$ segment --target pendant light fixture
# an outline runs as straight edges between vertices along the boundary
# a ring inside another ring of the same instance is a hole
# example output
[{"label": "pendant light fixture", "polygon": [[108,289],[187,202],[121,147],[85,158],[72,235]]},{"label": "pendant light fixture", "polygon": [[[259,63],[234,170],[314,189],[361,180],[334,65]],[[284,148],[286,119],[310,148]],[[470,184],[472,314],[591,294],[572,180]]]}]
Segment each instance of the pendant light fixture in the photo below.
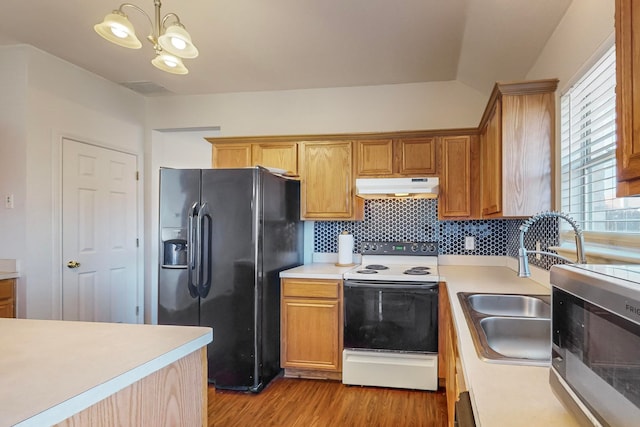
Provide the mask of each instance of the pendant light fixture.
[{"label": "pendant light fixture", "polygon": [[107,40],[123,47],[135,49],[141,48],[142,44],[135,33],[135,29],[124,12],[124,8],[131,8],[143,14],[148,19],[152,32],[147,36],[147,40],[151,42],[154,48],[156,55],[151,63],[160,70],[174,74],[187,74],[188,70],[182,62],[182,58],[187,59],[196,58],[199,53],[192,41],[190,35],[180,21],[179,17],[174,13],[169,13],[161,18],[161,0],[154,0],[155,22],[151,18],[144,10],[137,6],[129,3],[124,3],[116,10],[106,15],[102,22],[94,26],[94,30],[101,36]]}]

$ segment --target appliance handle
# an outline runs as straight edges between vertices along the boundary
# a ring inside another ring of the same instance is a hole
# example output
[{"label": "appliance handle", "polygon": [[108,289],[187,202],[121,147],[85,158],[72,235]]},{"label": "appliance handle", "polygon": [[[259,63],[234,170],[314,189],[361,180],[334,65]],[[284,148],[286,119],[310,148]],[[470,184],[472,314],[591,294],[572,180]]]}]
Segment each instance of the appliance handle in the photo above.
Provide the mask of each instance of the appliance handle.
[{"label": "appliance handle", "polygon": [[193,277],[196,266],[195,258],[196,260],[196,251],[194,235],[195,233],[195,221],[197,220],[199,203],[195,201],[188,210],[187,217],[188,215],[187,238],[187,265],[188,275],[187,284],[190,295],[194,298],[198,297],[198,290]]},{"label": "appliance handle", "polygon": [[197,285],[199,294],[201,298],[205,298],[208,294],[211,286],[211,251],[212,221],[210,213],[209,215],[208,203],[204,202],[201,206],[198,218],[198,229],[197,233],[199,241],[198,244],[199,252],[198,267],[199,273]]},{"label": "appliance handle", "polygon": [[366,288],[390,290],[429,290],[434,292],[438,292],[438,283],[420,282],[419,283],[413,282],[401,282],[379,281],[366,281],[346,280],[344,283],[344,287],[359,288]]}]

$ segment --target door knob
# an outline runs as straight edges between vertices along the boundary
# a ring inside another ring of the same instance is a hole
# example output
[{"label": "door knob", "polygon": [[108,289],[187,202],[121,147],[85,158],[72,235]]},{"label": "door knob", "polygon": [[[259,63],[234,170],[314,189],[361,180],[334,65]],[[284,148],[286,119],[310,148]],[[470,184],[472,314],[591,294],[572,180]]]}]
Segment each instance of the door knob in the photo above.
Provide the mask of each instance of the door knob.
[{"label": "door knob", "polygon": [[67,263],[67,267],[72,269],[74,268],[78,268],[80,265],[80,263],[76,261],[70,261]]}]

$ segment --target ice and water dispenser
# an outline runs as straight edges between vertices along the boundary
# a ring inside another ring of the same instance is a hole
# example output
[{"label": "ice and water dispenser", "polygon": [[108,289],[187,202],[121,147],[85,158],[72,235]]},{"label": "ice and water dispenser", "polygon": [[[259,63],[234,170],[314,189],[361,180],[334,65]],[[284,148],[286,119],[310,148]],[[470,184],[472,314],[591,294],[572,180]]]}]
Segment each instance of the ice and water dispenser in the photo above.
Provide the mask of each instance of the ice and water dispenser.
[{"label": "ice and water dispenser", "polygon": [[187,268],[187,249],[186,230],[181,228],[163,228],[161,233],[163,254],[162,255],[162,268]]}]

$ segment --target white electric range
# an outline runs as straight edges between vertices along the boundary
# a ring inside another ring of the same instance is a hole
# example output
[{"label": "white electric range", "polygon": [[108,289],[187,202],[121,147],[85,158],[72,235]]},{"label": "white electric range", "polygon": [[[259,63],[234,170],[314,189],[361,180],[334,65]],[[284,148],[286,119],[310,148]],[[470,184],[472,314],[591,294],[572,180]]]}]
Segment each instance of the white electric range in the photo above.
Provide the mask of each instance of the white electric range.
[{"label": "white electric range", "polygon": [[438,247],[437,242],[362,242],[362,264],[344,273],[344,322],[343,383],[348,384],[429,390],[437,390],[438,385],[437,370],[438,337],[438,289],[439,281],[437,261]]}]

